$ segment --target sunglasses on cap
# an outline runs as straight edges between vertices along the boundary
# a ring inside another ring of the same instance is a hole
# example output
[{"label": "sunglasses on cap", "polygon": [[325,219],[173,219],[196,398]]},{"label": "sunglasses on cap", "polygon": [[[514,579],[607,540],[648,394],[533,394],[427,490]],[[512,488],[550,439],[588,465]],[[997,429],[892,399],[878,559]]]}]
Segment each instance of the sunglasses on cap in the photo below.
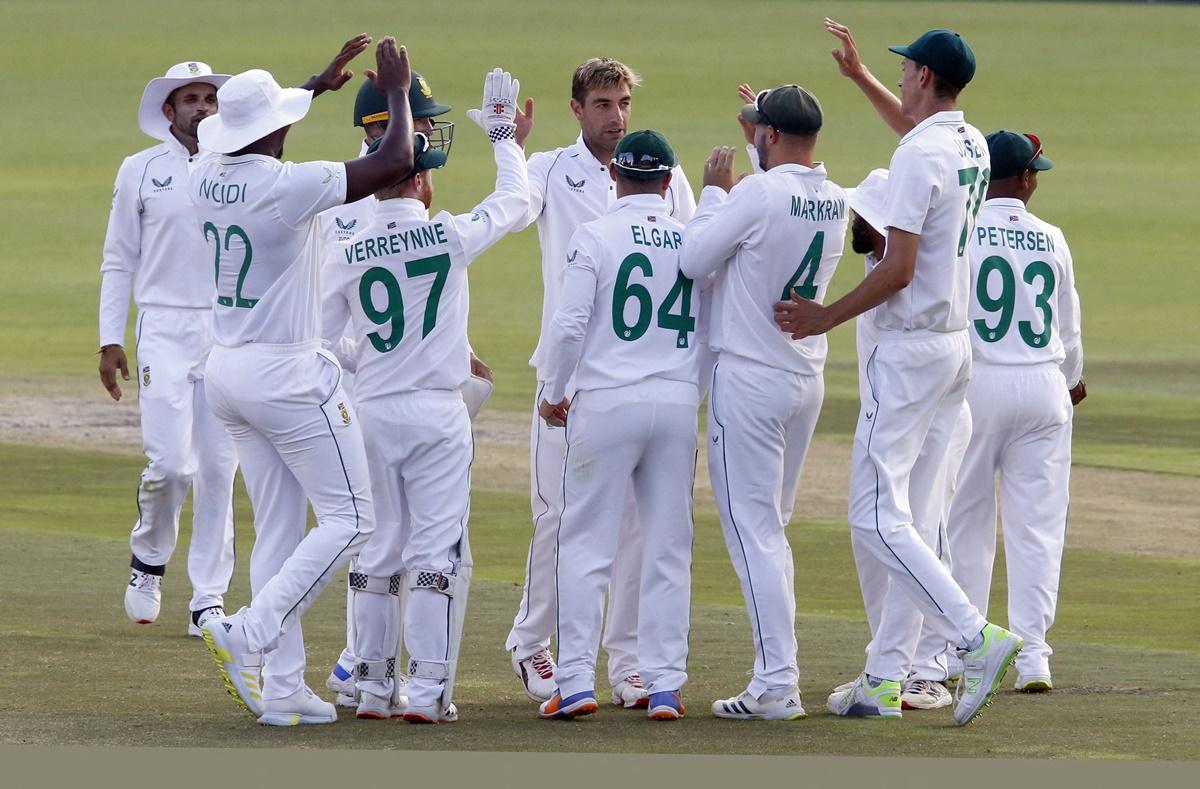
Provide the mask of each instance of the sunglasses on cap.
[{"label": "sunglasses on cap", "polygon": [[1033,163],[1043,152],[1043,147],[1038,137],[1035,135],[1027,133],[1023,133],[1023,135],[1032,142],[1035,149],[1033,154],[1027,161],[1022,169],[1022,171],[1030,169]]},{"label": "sunglasses on cap", "polygon": [[613,159],[619,168],[650,172],[665,171],[673,169],[662,162],[661,158],[647,154],[643,154],[637,158],[633,152],[623,152]]},{"label": "sunglasses on cap", "polygon": [[762,102],[770,92],[770,89],[764,89],[757,94],[754,103],[755,110],[767,124],[773,128],[779,129],[777,125],[765,111],[762,107]]}]

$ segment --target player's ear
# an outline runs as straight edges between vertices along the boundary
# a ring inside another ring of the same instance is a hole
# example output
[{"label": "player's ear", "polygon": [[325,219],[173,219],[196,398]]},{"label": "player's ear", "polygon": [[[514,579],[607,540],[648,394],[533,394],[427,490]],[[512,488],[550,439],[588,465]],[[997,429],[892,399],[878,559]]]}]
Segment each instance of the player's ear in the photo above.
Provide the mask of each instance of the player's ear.
[{"label": "player's ear", "polygon": [[174,122],[175,112],[173,105],[169,102],[164,102],[161,109],[165,117],[172,123]]},{"label": "player's ear", "polygon": [[617,173],[615,163],[611,162],[608,165],[608,170],[611,180],[615,182],[617,179]]},{"label": "player's ear", "polygon": [[673,172],[668,172],[661,178],[661,184],[660,188],[661,194],[665,195],[668,190],[671,183]]},{"label": "player's ear", "polygon": [[578,121],[582,121],[583,108],[582,104],[574,98],[570,98],[569,105],[575,117]]}]

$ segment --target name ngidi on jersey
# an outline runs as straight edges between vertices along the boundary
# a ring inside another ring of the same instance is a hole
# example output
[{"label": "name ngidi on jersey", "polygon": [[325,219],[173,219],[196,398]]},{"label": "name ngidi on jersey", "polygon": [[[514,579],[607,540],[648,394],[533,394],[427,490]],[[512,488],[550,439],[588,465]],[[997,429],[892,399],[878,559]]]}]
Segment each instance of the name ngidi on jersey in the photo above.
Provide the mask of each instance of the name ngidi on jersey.
[{"label": "name ngidi on jersey", "polygon": [[423,389],[456,390],[469,376],[467,268],[472,261],[524,221],[529,196],[524,156],[514,141],[504,141],[493,146],[497,169],[495,190],[469,214],[454,215],[444,211],[431,218],[423,202],[408,197],[379,200],[367,226],[335,250],[323,269],[322,337],[328,346],[337,343],[349,320],[357,351],[355,394],[358,403],[398,393]]},{"label": "name ngidi on jersey", "polygon": [[[1022,365],[1052,362],[1060,365],[1071,386],[1078,381],[1082,364],[1079,304],[1074,279],[1072,258],[1062,232],[1029,212],[1020,200],[1013,198],[996,198],[985,201],[968,245],[973,283],[968,314],[974,361],[993,364]],[[1069,357],[1072,364],[1062,365]]]},{"label": "name ngidi on jersey", "polygon": [[549,323],[546,364],[547,400],[555,404],[563,399],[573,375],[575,388],[581,391],[626,386],[654,377],[698,385],[698,356],[695,335],[699,320],[699,288],[680,272],[679,258],[684,226],[669,215],[670,205],[658,195],[630,195],[617,199],[602,217],[582,225],[569,241],[559,306]]},{"label": "name ngidi on jersey", "polygon": [[779,329],[774,319],[774,303],[790,298],[793,288],[805,298],[822,302],[842,254],[848,221],[848,205],[844,189],[827,179],[824,167],[819,163],[811,168],[796,164],[780,164],[763,173],[747,176],[728,193],[712,185],[703,190],[696,215],[687,227],[683,256],[684,272],[699,280],[714,275],[709,345],[719,353],[730,353],[786,371],[808,375],[822,373],[828,351],[824,334],[795,341]]},{"label": "name ngidi on jersey", "polygon": [[345,165],[323,161],[301,163],[281,162],[265,155],[210,156],[196,166],[189,177],[188,189],[214,262],[216,287],[213,333],[216,344],[233,347],[248,343],[291,344],[315,341],[319,338],[318,272],[321,238],[317,213],[344,202],[346,193]]},{"label": "name ngidi on jersey", "polygon": [[945,332],[965,330],[970,274],[966,248],[990,179],[990,160],[985,139],[976,128],[966,123],[960,110],[934,113],[903,137],[890,162],[884,226],[919,235],[913,282],[874,309],[876,325],[882,331],[926,330]]}]

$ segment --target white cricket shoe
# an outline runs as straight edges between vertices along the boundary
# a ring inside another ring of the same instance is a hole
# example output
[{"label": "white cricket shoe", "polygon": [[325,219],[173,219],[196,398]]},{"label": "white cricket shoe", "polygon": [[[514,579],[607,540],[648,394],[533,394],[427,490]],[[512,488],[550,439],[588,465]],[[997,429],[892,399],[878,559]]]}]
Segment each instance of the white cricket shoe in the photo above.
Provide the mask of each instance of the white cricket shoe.
[{"label": "white cricket shoe", "polygon": [[796,686],[766,692],[756,699],[747,690],[735,697],[714,701],[712,705],[712,713],[718,717],[743,720],[796,720],[806,718],[807,714],[802,705],[800,693]]},{"label": "white cricket shoe", "polygon": [[140,624],[146,624],[153,623],[159,615],[161,599],[161,593],[160,589],[163,577],[131,568],[131,577],[125,590],[125,610],[131,620]]},{"label": "white cricket shoe", "polygon": [[937,681],[925,679],[906,680],[901,683],[901,708],[909,710],[926,710],[937,709],[951,705],[953,701],[952,697],[945,685]]},{"label": "white cricket shoe", "polygon": [[337,717],[335,705],[318,698],[306,684],[289,696],[279,699],[268,699],[263,702],[263,714],[257,719],[260,724],[279,726],[291,726],[305,724],[324,724],[336,722]]},{"label": "white cricket shoe", "polygon": [[356,696],[356,687],[353,672],[353,663],[346,665],[346,656],[344,652],[335,664],[325,682],[326,688],[336,693],[335,706],[357,708],[359,702]]},{"label": "white cricket shoe", "polygon": [[531,700],[539,703],[547,701],[552,697],[557,688],[555,680],[556,665],[548,647],[526,658],[517,660],[515,647],[512,653],[512,664],[514,672],[521,679],[525,693]]},{"label": "white cricket shoe", "polygon": [[211,606],[193,614],[188,626],[188,637],[202,638],[202,632],[201,628],[211,619],[218,618],[225,618],[226,614],[222,606]]},{"label": "white cricket shoe", "polygon": [[639,674],[635,673],[627,676],[612,687],[612,704],[629,709],[647,709],[649,702],[648,693]]},{"label": "white cricket shoe", "polygon": [[841,693],[850,690],[858,681],[858,677],[852,680],[841,684],[834,688],[832,692],[834,694]]},{"label": "white cricket shoe", "polygon": [[250,651],[244,625],[244,618],[247,608],[243,607],[233,615],[222,619],[212,618],[201,628],[204,640],[212,653],[224,678],[226,690],[241,707],[257,718],[264,713],[263,702],[259,677],[262,663],[262,651]]},{"label": "white cricket shoe", "polygon": [[408,723],[421,724],[452,723],[458,721],[458,715],[456,705],[452,703],[445,708],[440,708],[440,704],[436,704],[427,706],[409,707],[400,715]]},{"label": "white cricket shoe", "polygon": [[1053,687],[1051,678],[1048,674],[1041,674],[1019,675],[1015,687],[1016,690],[1024,693],[1045,693],[1050,691]]},{"label": "white cricket shoe", "polygon": [[360,719],[386,719],[396,717],[401,717],[408,707],[408,697],[404,695],[398,697],[397,703],[393,703],[391,697],[382,697],[361,689],[358,693],[359,698],[356,709],[356,717]]},{"label": "white cricket shoe", "polygon": [[975,650],[957,650],[964,666],[962,677],[956,688],[955,720],[960,725],[965,725],[978,716],[991,701],[998,689],[1008,668],[1013,664],[1024,643],[1022,637],[988,622],[981,631],[982,644]]},{"label": "white cricket shoe", "polygon": [[900,718],[902,714],[900,697],[901,685],[899,681],[881,679],[878,685],[871,685],[864,672],[849,688],[834,691],[827,699],[827,709],[834,714],[845,717],[880,718]]}]

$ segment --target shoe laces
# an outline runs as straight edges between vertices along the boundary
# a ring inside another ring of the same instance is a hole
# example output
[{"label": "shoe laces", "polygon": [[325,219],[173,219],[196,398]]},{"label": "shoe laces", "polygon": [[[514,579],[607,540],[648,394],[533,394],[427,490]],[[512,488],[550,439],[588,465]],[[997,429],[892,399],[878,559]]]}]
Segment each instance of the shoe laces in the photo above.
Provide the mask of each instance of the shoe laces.
[{"label": "shoe laces", "polygon": [[162,582],[162,576],[135,570],[134,569],[130,585],[140,590],[153,592],[159,590]]},{"label": "shoe laces", "polygon": [[642,679],[638,673],[634,673],[625,677],[622,681],[627,683],[636,688],[641,689],[645,689]]},{"label": "shoe laces", "polygon": [[924,694],[930,693],[933,689],[931,687],[933,681],[926,679],[917,679],[909,683],[907,689],[909,693]]},{"label": "shoe laces", "polygon": [[554,668],[554,663],[552,658],[548,649],[544,649],[530,657],[531,665],[541,678],[545,680],[549,680],[553,678]]}]

